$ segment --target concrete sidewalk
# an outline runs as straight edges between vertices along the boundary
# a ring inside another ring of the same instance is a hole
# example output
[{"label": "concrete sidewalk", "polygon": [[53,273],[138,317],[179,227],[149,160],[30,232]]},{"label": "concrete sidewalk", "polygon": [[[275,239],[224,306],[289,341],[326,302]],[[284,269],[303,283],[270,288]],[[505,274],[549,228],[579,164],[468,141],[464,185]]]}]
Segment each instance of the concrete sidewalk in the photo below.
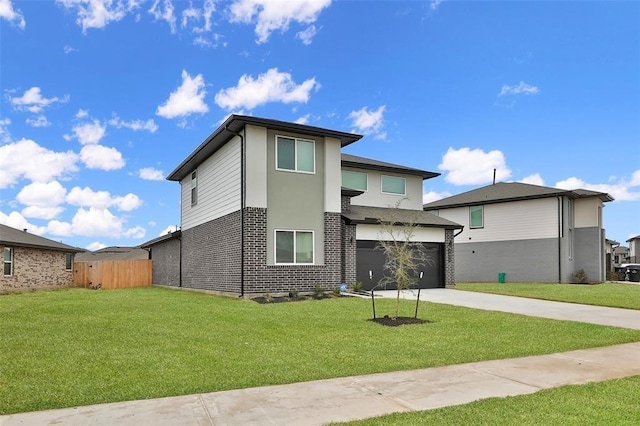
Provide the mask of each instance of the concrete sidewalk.
[{"label": "concrete sidewalk", "polygon": [[221,392],[98,405],[47,411],[15,414],[0,417],[0,426],[62,424],[66,426],[83,425],[279,425],[316,425],[364,418],[399,412],[431,409],[446,406],[464,404],[480,399],[528,394],[544,389],[570,384],[581,384],[640,374],[640,342],[609,347],[521,358],[480,362],[419,370],[395,372]]},{"label": "concrete sidewalk", "polygon": [[[542,300],[451,289],[427,289],[420,292],[420,300],[429,302],[447,304],[485,310],[498,311],[552,319],[573,321],[640,330],[640,310],[604,307]],[[375,294],[384,297],[395,298],[397,293],[394,289],[384,291],[376,291]],[[401,297],[415,300],[418,290],[404,290]]]}]

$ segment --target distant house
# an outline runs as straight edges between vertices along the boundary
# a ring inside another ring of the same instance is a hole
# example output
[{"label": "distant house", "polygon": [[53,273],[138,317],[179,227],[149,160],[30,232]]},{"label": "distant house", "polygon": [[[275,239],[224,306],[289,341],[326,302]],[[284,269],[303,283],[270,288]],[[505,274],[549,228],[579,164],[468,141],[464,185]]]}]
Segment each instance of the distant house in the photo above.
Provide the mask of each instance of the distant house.
[{"label": "distant house", "polygon": [[0,291],[4,292],[43,288],[71,286],[73,282],[74,255],[84,250],[29,233],[25,230],[20,230],[0,224],[0,248],[3,253],[3,273],[0,283]]},{"label": "distant house", "polygon": [[629,252],[628,256],[627,263],[640,263],[640,235],[637,235],[625,241],[629,244]]},{"label": "distant house", "polygon": [[619,246],[614,248],[614,255],[613,260],[614,266],[618,266],[622,264],[628,263],[632,263],[629,260],[629,248],[624,246]]},{"label": "distant house", "polygon": [[455,237],[456,278],[458,282],[497,282],[498,272],[505,272],[507,281],[522,282],[570,282],[572,274],[582,268],[591,282],[603,282],[606,276],[605,239],[602,223],[602,210],[605,203],[614,199],[606,193],[578,189],[571,191],[521,183],[497,183],[426,204],[423,209],[447,219],[464,225],[464,231]]},{"label": "distant house", "polygon": [[620,243],[614,240],[606,239],[605,242],[606,269],[607,267],[606,271],[613,271],[615,266],[614,259],[614,250],[618,247]]},{"label": "distant house", "polygon": [[112,246],[93,251],[87,251],[83,253],[79,253],[75,258],[76,262],[93,261],[131,260],[145,260],[149,259],[149,252],[143,248],[137,247],[128,247]]},{"label": "distant house", "polygon": [[[359,280],[367,287],[375,286],[384,275],[379,251],[373,248],[381,236],[380,222],[393,210],[398,223],[409,221],[419,228],[411,241],[424,246],[434,261],[425,267],[423,277],[416,280],[421,287],[443,287],[454,285],[453,234],[461,225],[422,211],[423,180],[436,177],[437,173],[341,153],[341,149],[359,140],[360,135],[293,123],[255,117],[232,115],[183,161],[167,178],[181,184],[181,230],[144,243],[142,248],[150,248],[155,283],[205,289],[242,295],[314,290],[317,285],[329,290]],[[392,209],[401,201],[400,210]]]}]

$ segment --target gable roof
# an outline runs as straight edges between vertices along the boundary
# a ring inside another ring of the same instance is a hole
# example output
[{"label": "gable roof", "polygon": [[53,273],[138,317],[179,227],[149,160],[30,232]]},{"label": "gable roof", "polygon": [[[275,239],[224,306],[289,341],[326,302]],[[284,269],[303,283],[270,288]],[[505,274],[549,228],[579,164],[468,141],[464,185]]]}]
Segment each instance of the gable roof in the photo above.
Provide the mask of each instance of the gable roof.
[{"label": "gable roof", "polygon": [[640,235],[636,235],[638,236],[635,236],[627,240],[626,241],[626,242],[630,242],[634,240],[640,239]]},{"label": "gable roof", "polygon": [[141,248],[149,248],[156,244],[158,244],[168,240],[175,239],[180,239],[181,237],[181,230],[177,230],[160,236],[146,242],[140,245]]},{"label": "gable roof", "polygon": [[112,246],[110,247],[106,247],[92,252],[90,251],[78,254],[75,259],[77,261],[96,261],[119,260],[143,260],[149,258],[149,252],[143,248],[137,247],[126,247]]},{"label": "gable roof", "polygon": [[421,210],[415,210],[377,207],[350,205],[350,212],[342,212],[342,216],[347,219],[350,224],[380,224],[380,222],[411,223],[421,227],[432,227],[448,229],[463,229],[462,225]]},{"label": "gable roof", "polygon": [[270,119],[233,114],[228,118],[210,135],[173,171],[168,175],[167,179],[173,181],[180,181],[231,139],[247,125],[254,125],[275,130],[285,131],[299,133],[312,136],[329,137],[340,139],[342,148],[361,139],[361,135],[294,123]]},{"label": "gable roof", "polygon": [[0,244],[8,246],[14,246],[34,248],[76,253],[85,251],[85,250],[58,242],[42,237],[30,233],[25,230],[20,230],[1,224],[0,225]]},{"label": "gable roof", "polygon": [[371,159],[348,154],[341,154],[341,162],[343,167],[349,167],[386,172],[408,174],[421,176],[423,180],[439,176],[441,174],[433,172],[417,169]]},{"label": "gable roof", "polygon": [[479,188],[429,203],[424,205],[424,209],[436,209],[444,207],[450,208],[455,207],[512,201],[560,196],[567,196],[571,198],[578,198],[599,197],[603,202],[614,201],[610,194],[593,191],[580,189],[576,190],[567,190],[515,182],[501,182],[494,184]]}]

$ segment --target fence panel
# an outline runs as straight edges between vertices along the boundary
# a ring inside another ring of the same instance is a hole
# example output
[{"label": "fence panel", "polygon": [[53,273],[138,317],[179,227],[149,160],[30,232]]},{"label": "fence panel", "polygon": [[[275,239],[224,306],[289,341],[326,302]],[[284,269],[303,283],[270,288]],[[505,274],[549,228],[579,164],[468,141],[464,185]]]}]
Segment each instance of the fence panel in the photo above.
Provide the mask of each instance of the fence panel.
[{"label": "fence panel", "polygon": [[94,287],[98,285],[104,289],[113,289],[148,286],[152,285],[152,260],[119,260],[117,261],[107,261],[75,262],[74,267],[74,285],[78,287]]}]

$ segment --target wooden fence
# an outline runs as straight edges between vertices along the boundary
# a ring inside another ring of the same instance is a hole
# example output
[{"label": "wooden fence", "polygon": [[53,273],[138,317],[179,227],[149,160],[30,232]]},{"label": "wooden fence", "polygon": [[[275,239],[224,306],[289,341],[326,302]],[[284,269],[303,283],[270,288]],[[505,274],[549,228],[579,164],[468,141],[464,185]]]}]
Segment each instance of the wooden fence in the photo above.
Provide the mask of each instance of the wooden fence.
[{"label": "wooden fence", "polygon": [[74,262],[74,286],[78,287],[95,288],[99,285],[101,289],[115,289],[135,287],[152,286],[152,260],[119,260],[117,261],[100,261],[78,262]]}]

